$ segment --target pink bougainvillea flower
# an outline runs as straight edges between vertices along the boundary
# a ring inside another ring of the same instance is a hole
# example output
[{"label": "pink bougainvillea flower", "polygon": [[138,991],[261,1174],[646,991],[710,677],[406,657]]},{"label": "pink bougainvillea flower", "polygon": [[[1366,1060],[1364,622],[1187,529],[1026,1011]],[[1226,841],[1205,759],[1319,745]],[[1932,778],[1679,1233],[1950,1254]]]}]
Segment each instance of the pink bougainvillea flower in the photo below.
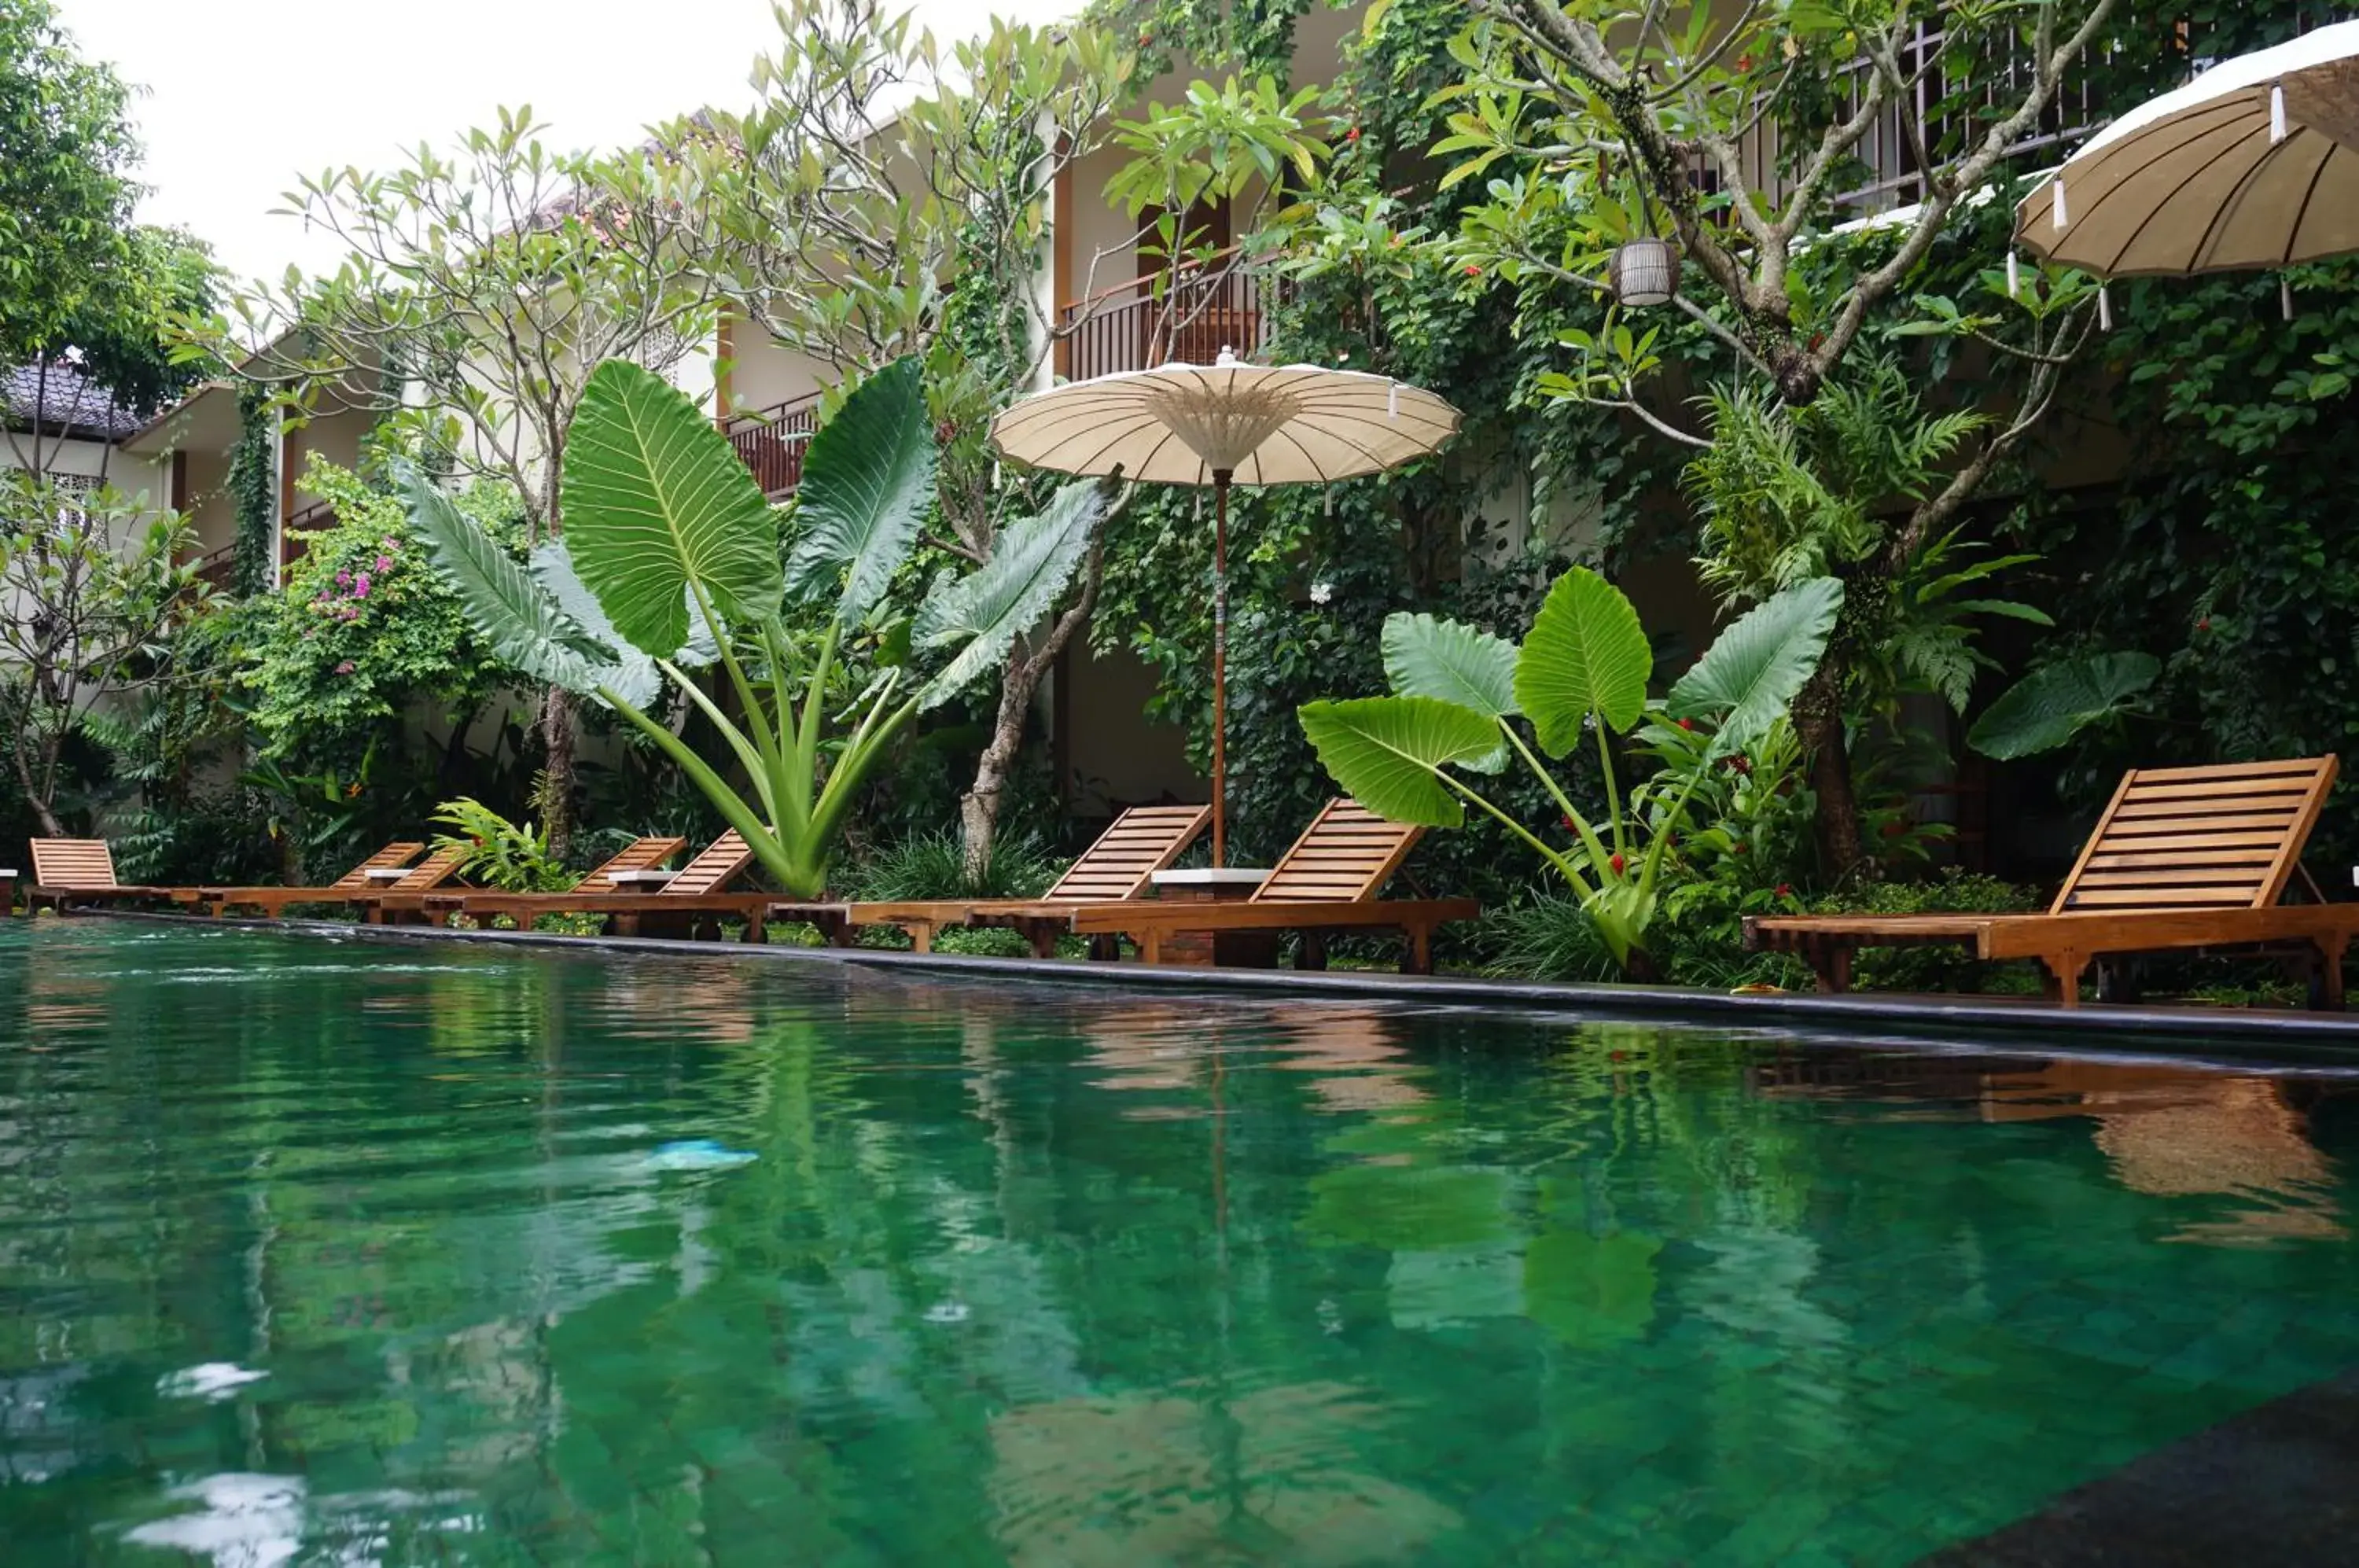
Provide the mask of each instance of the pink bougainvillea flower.
[{"label": "pink bougainvillea flower", "polygon": [[334,668],[334,673],[338,675],[348,675],[353,673],[356,669],[355,663],[352,660],[347,659],[341,662]]},{"label": "pink bougainvillea flower", "polygon": [[371,578],[368,572],[363,572],[356,576],[353,583],[353,598],[366,598],[372,586]]},{"label": "pink bougainvillea flower", "polygon": [[380,574],[391,569],[393,561],[389,555],[381,554],[376,558],[374,567],[374,571]]},{"label": "pink bougainvillea flower", "polygon": [[341,586],[349,586],[353,581],[353,574],[347,570],[341,570],[336,573],[335,580],[336,583]]}]

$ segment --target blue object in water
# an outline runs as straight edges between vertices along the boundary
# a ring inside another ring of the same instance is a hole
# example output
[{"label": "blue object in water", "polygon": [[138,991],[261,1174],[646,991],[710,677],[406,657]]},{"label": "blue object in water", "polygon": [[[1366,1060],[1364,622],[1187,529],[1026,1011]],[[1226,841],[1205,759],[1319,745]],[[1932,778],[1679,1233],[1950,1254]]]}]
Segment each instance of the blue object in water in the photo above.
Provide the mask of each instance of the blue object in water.
[{"label": "blue object in water", "polygon": [[713,1139],[700,1138],[667,1142],[658,1147],[647,1159],[647,1169],[662,1171],[690,1171],[731,1169],[754,1161],[758,1156],[753,1152],[731,1149]]}]

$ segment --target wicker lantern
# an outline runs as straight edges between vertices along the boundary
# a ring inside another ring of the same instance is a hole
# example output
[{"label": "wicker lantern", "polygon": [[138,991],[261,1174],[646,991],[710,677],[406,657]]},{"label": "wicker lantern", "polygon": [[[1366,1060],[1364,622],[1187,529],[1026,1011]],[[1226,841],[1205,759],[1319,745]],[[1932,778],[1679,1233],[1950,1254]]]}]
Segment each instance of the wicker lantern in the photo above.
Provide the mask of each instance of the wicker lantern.
[{"label": "wicker lantern", "polygon": [[1658,237],[1648,236],[1629,240],[1613,253],[1609,266],[1609,284],[1617,301],[1625,307],[1647,307],[1667,303],[1676,295],[1680,273],[1680,256],[1675,245]]}]

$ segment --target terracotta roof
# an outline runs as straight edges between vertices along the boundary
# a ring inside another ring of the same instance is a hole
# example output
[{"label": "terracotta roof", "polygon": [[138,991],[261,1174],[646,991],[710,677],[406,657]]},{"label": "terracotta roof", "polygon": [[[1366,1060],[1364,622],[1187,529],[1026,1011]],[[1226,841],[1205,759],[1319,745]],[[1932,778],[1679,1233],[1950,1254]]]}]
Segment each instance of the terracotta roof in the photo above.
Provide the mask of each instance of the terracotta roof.
[{"label": "terracotta roof", "polygon": [[144,421],[133,408],[120,404],[72,365],[52,362],[45,375],[38,365],[20,366],[0,375],[0,417],[11,430],[38,429],[43,435],[64,433],[111,441],[123,440],[140,429]]}]

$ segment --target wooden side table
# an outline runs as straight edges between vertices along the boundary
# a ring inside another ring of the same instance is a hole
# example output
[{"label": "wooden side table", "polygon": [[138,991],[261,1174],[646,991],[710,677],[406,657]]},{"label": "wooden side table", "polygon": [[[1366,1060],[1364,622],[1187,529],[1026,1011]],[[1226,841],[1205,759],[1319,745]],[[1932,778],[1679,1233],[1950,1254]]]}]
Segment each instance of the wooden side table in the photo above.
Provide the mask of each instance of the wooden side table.
[{"label": "wooden side table", "polygon": [[[1279,933],[1257,931],[1176,931],[1165,936],[1160,949],[1165,964],[1270,968],[1276,966]],[[1218,903],[1248,900],[1271,873],[1266,868],[1161,870],[1151,877],[1158,903]]]}]

